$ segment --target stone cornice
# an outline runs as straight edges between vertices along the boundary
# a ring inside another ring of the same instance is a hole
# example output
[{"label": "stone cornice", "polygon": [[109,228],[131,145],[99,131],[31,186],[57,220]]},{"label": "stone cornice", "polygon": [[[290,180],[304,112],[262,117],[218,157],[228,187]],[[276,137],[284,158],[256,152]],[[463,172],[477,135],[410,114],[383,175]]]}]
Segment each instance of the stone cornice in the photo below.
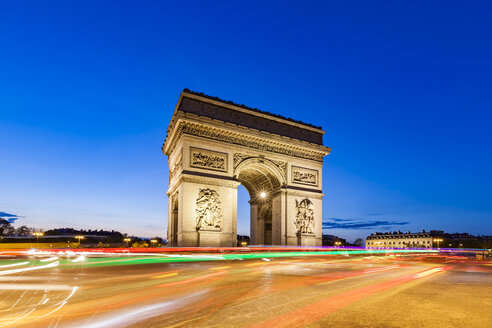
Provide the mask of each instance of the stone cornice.
[{"label": "stone cornice", "polygon": [[234,126],[235,130],[239,131],[244,130],[245,133],[236,132],[212,126],[209,124],[198,123],[183,119],[178,119],[167,139],[163,147],[164,154],[168,155],[172,153],[179,139],[183,135],[190,135],[223,142],[230,144],[238,145],[260,150],[321,162],[323,161],[323,157],[330,152],[330,148],[305,142],[299,141],[294,142],[288,138],[282,137],[288,139],[289,143],[275,141],[274,135],[268,134],[263,137],[254,136],[248,133],[248,128]]}]

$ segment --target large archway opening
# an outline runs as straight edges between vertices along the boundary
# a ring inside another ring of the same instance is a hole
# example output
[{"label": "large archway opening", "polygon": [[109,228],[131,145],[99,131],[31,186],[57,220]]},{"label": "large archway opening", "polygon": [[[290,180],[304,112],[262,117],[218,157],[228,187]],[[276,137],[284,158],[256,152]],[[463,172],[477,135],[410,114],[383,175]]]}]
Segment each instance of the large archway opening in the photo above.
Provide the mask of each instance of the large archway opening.
[{"label": "large archway opening", "polygon": [[250,197],[249,193],[243,185],[239,185],[237,189],[237,228],[238,242],[238,246],[244,246],[250,244],[250,202],[249,204]]},{"label": "large archway opening", "polygon": [[[281,172],[277,167],[268,161],[260,157],[261,158],[251,158],[244,161],[236,168],[236,178],[247,191],[249,195],[250,221],[250,243],[253,245],[272,245],[274,240],[273,235],[274,231],[280,231],[278,226],[276,230],[274,225],[279,225],[279,222],[274,222],[273,217],[274,208],[273,207],[273,200],[282,185],[283,179]],[[238,204],[242,200],[238,198]]]}]

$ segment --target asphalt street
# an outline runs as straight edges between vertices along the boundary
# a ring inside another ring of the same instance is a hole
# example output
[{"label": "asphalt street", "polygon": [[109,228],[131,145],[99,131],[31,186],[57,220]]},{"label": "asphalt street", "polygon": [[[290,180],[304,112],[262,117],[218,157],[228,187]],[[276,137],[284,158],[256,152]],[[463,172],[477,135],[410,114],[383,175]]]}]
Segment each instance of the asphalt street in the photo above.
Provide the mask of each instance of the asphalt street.
[{"label": "asphalt street", "polygon": [[93,255],[72,253],[52,255],[32,252],[27,254],[0,254],[0,327],[102,327],[305,327],[492,327],[492,266],[490,262],[468,260],[461,257],[401,254],[386,256],[329,256],[323,255],[272,257],[257,257],[249,259],[223,259],[214,255],[194,254],[169,255],[163,254],[145,254],[127,255],[115,254]]}]

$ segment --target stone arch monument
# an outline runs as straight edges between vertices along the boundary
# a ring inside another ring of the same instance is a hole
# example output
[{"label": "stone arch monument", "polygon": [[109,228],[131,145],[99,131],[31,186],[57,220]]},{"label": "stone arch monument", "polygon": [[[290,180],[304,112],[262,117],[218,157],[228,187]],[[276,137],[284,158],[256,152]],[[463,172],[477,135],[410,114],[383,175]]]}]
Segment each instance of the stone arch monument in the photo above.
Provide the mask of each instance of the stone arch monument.
[{"label": "stone arch monument", "polygon": [[323,157],[329,154],[330,148],[324,146],[322,139],[324,131],[319,127],[194,92],[185,89],[181,94],[171,120],[162,150],[168,157],[169,167],[169,188],[167,193],[169,200],[168,231],[168,243],[172,246],[237,246],[237,187],[241,183],[250,194],[251,245],[321,245],[322,231],[322,171]]}]

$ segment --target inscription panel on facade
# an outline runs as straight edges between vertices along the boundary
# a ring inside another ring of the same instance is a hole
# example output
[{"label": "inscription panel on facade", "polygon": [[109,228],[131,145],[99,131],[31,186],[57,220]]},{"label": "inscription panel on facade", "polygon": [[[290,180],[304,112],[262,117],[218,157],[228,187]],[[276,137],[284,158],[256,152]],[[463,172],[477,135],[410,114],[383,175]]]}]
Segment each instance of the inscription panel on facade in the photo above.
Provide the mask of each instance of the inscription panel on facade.
[{"label": "inscription panel on facade", "polygon": [[[322,133],[297,126],[287,124],[274,119],[273,117],[278,116],[269,114],[273,118],[262,117],[253,114],[256,110],[251,110],[251,114],[246,112],[234,110],[229,108],[191,98],[184,97],[180,105],[179,110],[185,112],[191,113],[242,126],[285,136],[299,140],[310,142],[318,145],[322,145]],[[306,125],[304,122],[300,124]]]},{"label": "inscription panel on facade", "polygon": [[319,177],[318,175],[318,171],[313,169],[304,168],[296,166],[292,166],[291,170],[292,172],[292,182],[300,184],[304,184],[314,186],[318,186]]},{"label": "inscription panel on facade", "polygon": [[203,149],[192,147],[190,147],[190,166],[192,167],[218,171],[227,172],[227,166],[228,154],[226,153],[219,152]]}]

